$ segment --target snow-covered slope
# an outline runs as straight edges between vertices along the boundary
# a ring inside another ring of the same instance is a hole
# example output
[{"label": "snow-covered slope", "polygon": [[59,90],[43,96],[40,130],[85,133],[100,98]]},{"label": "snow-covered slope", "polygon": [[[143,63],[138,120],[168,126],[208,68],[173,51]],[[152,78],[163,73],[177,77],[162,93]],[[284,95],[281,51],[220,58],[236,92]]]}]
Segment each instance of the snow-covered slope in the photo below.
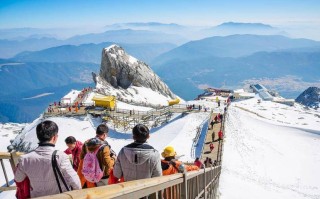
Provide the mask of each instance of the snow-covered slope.
[{"label": "snow-covered slope", "polygon": [[226,199],[235,198],[239,199],[258,198],[275,199],[292,198],[308,198],[313,199],[320,198],[320,172],[318,172],[320,165],[320,119],[316,112],[305,110],[299,104],[292,107],[271,102],[262,101],[259,105],[256,99],[251,99],[233,103],[229,109],[226,121],[226,136],[224,144],[224,150],[222,168],[222,174],[220,180],[220,186],[221,198]]}]

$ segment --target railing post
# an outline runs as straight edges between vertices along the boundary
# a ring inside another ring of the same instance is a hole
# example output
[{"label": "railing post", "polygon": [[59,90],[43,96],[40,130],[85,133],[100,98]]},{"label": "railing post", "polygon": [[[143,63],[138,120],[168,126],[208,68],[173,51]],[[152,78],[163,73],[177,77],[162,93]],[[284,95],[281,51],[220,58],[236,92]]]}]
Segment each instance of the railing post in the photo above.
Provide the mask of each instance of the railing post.
[{"label": "railing post", "polygon": [[1,164],[5,178],[7,187],[11,186],[9,184],[9,183],[6,171],[3,161],[3,159],[0,159]]},{"label": "railing post", "polygon": [[188,173],[184,172],[183,175],[183,177],[182,190],[181,197],[182,199],[186,199],[188,198],[188,194],[187,181],[187,176],[186,174]]},{"label": "railing post", "polygon": [[207,197],[206,183],[206,170],[204,167],[204,199],[208,198]]},{"label": "railing post", "polygon": [[16,151],[13,152],[9,154],[11,155],[10,162],[11,166],[13,171],[15,171],[15,169],[18,163],[18,160],[19,156],[18,156]]}]

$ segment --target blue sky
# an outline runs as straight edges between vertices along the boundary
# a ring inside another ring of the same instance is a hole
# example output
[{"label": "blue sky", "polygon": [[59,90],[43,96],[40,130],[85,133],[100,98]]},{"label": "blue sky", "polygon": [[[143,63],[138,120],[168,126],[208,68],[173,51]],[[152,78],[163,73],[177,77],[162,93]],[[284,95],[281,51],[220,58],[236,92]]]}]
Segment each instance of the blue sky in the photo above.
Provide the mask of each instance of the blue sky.
[{"label": "blue sky", "polygon": [[24,27],[47,28],[93,26],[102,26],[115,23],[132,22],[151,22],[176,23],[186,25],[216,25],[226,21],[249,22],[259,22],[273,25],[290,24],[309,24],[319,26],[320,22],[320,0],[256,0],[252,1],[244,0],[192,0],[163,0],[159,1],[147,0],[122,0],[120,1],[96,0],[18,0],[14,1],[0,0],[0,28],[11,28]]}]

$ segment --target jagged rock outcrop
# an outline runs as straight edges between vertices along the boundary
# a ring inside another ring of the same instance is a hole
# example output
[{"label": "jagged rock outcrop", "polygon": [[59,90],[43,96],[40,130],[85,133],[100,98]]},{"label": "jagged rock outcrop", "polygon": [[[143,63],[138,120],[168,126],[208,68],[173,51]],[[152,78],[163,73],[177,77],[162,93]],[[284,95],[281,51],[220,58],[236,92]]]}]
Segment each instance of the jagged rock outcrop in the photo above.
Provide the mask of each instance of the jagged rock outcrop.
[{"label": "jagged rock outcrop", "polygon": [[320,104],[320,88],[316,87],[310,87],[301,94],[297,97],[295,101],[309,107],[315,108],[319,108]]},{"label": "jagged rock outcrop", "polygon": [[[122,47],[115,45],[103,49],[102,54],[101,66],[99,75],[100,79],[101,79],[107,82],[115,88],[119,88],[126,89],[132,86],[142,87],[149,88],[160,93],[165,96],[169,96],[171,99],[176,97],[168,87],[151,69],[148,65],[141,61],[140,61],[126,53]],[[97,82],[97,75],[93,74],[94,81]]]}]

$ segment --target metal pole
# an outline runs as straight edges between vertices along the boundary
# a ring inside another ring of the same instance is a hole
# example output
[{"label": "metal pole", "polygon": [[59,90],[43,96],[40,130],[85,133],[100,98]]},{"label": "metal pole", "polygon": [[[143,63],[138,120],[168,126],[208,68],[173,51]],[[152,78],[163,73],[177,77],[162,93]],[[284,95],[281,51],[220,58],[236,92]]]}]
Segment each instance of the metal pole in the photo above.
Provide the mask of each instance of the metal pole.
[{"label": "metal pole", "polygon": [[206,183],[206,172],[204,167],[204,199],[208,198],[207,197]]},{"label": "metal pole", "polygon": [[220,139],[218,145],[217,158],[216,157],[217,160],[217,164],[219,160],[219,156],[220,144]]}]

